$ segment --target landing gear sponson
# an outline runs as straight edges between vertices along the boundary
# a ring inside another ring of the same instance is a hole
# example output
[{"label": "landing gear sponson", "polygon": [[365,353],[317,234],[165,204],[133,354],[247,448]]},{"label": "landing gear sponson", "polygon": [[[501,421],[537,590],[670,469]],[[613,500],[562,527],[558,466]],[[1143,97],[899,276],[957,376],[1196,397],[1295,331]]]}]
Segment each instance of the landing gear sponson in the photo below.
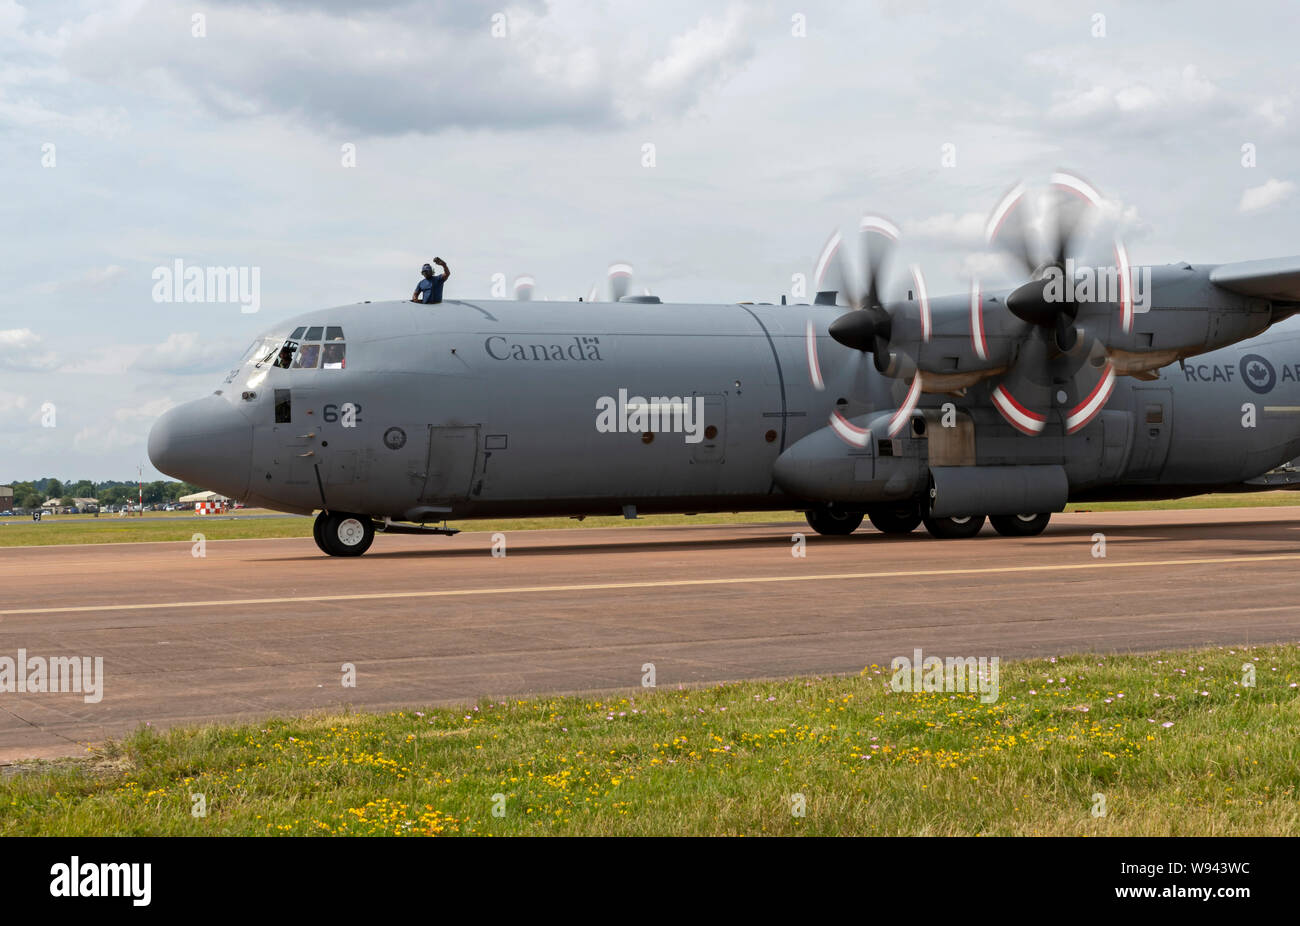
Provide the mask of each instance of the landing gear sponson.
[{"label": "landing gear sponson", "polygon": [[854,532],[866,516],[874,526],[883,533],[898,535],[910,533],[923,522],[928,533],[939,539],[962,539],[977,536],[987,519],[999,535],[1015,537],[1026,537],[1040,535],[1048,525],[1051,515],[1047,512],[1033,514],[949,517],[924,517],[915,503],[904,502],[893,505],[874,506],[863,512],[832,508],[812,509],[805,512],[806,519],[813,530],[820,534],[831,536],[845,536]]}]

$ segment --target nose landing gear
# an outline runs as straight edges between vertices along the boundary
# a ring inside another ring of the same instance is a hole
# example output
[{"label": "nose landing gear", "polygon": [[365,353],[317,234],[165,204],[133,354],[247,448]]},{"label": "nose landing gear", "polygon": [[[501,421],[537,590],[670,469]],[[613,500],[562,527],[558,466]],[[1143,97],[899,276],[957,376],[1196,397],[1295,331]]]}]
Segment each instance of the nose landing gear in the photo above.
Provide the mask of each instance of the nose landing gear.
[{"label": "nose landing gear", "polygon": [[328,512],[322,511],[316,517],[313,528],[313,536],[318,547],[327,554],[333,556],[359,556],[367,550],[373,541],[375,531],[371,519],[367,516],[341,512]]}]

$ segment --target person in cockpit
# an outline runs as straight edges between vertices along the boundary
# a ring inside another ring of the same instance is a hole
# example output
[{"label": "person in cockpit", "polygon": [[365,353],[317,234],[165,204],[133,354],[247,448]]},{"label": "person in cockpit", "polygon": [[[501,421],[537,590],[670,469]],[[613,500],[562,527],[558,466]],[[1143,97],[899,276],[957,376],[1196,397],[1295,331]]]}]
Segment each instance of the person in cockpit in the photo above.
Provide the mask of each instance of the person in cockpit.
[{"label": "person in cockpit", "polygon": [[425,304],[432,304],[441,303],[444,285],[450,275],[450,270],[447,264],[440,257],[435,257],[432,262],[438,265],[443,271],[440,276],[435,276],[431,265],[427,263],[423,265],[422,270],[423,279],[418,283],[410,301]]}]

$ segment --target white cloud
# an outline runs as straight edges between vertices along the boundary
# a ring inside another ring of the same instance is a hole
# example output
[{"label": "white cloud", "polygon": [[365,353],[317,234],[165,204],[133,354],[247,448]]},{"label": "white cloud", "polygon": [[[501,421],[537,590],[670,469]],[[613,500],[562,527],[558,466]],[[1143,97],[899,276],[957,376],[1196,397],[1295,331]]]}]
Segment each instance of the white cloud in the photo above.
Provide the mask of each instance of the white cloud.
[{"label": "white cloud", "polygon": [[667,98],[690,97],[723,76],[752,53],[752,45],[742,32],[741,7],[732,5],[720,21],[706,15],[692,28],[672,38],[666,55],[652,62],[646,72],[644,85],[652,94]]},{"label": "white cloud", "polygon": [[76,451],[97,454],[144,447],[152,422],[177,403],[167,397],[157,397],[137,404],[120,407],[113,411],[110,418],[79,429],[72,440]]},{"label": "white cloud", "polygon": [[1264,210],[1277,205],[1289,197],[1296,190],[1296,184],[1290,180],[1280,181],[1274,178],[1269,178],[1264,184],[1244,190],[1237,210],[1242,213],[1249,213]]},{"label": "white cloud", "polygon": [[47,349],[41,337],[29,328],[0,330],[0,368],[22,371],[40,371],[51,370],[58,366],[59,358],[55,352]]},{"label": "white cloud", "polygon": [[1146,118],[1153,114],[1174,114],[1183,119],[1194,118],[1195,112],[1215,105],[1224,95],[1218,86],[1200,75],[1196,66],[1188,65],[1180,69],[1145,70],[1134,74],[1125,68],[1116,68],[1084,85],[1054,92],[1046,116],[1057,121],[1084,120],[1100,117],[1119,118],[1127,117]]},{"label": "white cloud", "polygon": [[968,212],[960,214],[948,212],[905,224],[904,231],[907,238],[963,247],[983,248],[987,215],[977,212]]},{"label": "white cloud", "polygon": [[163,342],[145,347],[130,365],[131,369],[153,373],[182,373],[211,372],[227,368],[238,358],[235,343],[227,339],[206,338],[195,332],[170,333]]}]

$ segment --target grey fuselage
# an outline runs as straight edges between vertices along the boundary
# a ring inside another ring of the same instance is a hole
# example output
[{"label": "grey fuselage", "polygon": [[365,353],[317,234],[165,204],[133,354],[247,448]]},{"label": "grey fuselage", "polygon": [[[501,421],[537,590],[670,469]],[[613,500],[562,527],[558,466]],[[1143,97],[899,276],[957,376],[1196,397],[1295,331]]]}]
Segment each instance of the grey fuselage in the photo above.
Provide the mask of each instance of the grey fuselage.
[{"label": "grey fuselage", "polygon": [[[570,516],[805,508],[826,504],[863,505],[924,494],[927,464],[1063,466],[1072,498],[1174,495],[1243,482],[1300,455],[1300,324],[1290,320],[1244,342],[1164,367],[1152,382],[1121,376],[1104,411],[1078,433],[1067,435],[1055,410],[1045,432],[1031,438],[1011,428],[990,404],[987,381],[958,394],[923,395],[916,415],[936,425],[945,412],[960,419],[964,442],[958,452],[913,430],[857,449],[827,434],[832,413],[864,424],[901,404],[907,384],[877,373],[870,357],[833,342],[826,327],[846,310],[823,305],[585,303],[452,300],[430,306],[398,301],[349,305],[309,313],[274,326],[265,336],[271,344],[306,326],[340,327],[347,361],[330,369],[284,369],[252,359],[232,370],[215,394],[169,411],[150,434],[150,456],[161,471],[259,506],[302,514],[324,508],[408,521],[536,515]],[[621,391],[665,408],[699,400],[704,425],[692,435],[663,428],[652,434],[597,428],[601,400],[617,402]],[[905,478],[885,478],[880,453],[911,460]],[[834,476],[817,476],[846,466],[859,475],[856,487],[845,493]],[[823,389],[815,388],[806,331],[811,320]],[[779,479],[781,455],[800,458],[800,476]]]}]

